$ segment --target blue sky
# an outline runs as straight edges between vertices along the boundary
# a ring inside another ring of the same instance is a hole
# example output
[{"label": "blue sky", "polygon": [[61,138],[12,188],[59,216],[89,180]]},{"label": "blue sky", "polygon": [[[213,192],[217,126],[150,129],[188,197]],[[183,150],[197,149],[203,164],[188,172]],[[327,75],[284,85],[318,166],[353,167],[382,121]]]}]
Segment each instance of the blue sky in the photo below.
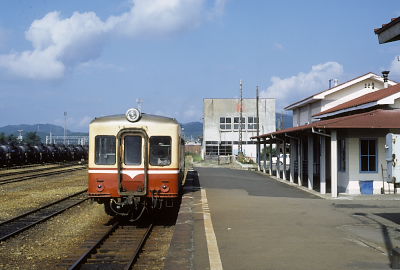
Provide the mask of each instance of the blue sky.
[{"label": "blue sky", "polygon": [[143,112],[173,116],[183,123],[202,120],[202,98],[230,98],[239,96],[239,79],[244,80],[244,97],[254,97],[257,84],[264,97],[276,97],[278,111],[290,103],[327,88],[329,79],[336,78],[341,82],[369,72],[379,73],[384,69],[391,69],[390,79],[400,81],[400,63],[395,59],[400,53],[400,42],[380,45],[372,30],[400,15],[399,1],[388,0],[383,3],[368,0],[338,1],[306,1],[183,0],[122,0],[118,1],[94,0],[79,1],[49,0],[2,0],[0,4],[0,125],[46,123],[63,125],[63,112],[68,111],[68,128],[77,131],[86,131],[89,121],[96,116],[123,113],[129,108],[136,106],[136,98],[144,99]]}]

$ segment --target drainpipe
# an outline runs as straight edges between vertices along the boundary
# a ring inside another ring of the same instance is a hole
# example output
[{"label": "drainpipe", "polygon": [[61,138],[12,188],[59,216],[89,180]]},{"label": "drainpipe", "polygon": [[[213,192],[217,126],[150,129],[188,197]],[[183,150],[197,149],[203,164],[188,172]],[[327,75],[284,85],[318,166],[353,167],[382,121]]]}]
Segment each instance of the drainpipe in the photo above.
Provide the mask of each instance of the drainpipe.
[{"label": "drainpipe", "polygon": [[312,132],[312,133],[317,134],[322,136],[331,137],[331,135],[317,131],[314,129],[314,127],[311,128]]}]

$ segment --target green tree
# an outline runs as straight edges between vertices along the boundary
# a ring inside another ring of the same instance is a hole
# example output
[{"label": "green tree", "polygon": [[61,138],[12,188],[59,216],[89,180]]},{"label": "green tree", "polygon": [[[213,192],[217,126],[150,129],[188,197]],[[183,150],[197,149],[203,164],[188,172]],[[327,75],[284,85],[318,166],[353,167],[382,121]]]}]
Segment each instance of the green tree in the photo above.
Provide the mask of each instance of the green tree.
[{"label": "green tree", "polygon": [[18,143],[18,139],[17,136],[16,136],[12,134],[11,133],[8,137],[8,142],[11,143],[16,144]]},{"label": "green tree", "polygon": [[1,133],[0,134],[0,144],[5,144],[6,143],[8,138],[7,137],[3,132]]},{"label": "green tree", "polygon": [[35,145],[40,144],[41,140],[39,136],[35,133],[37,132],[27,132],[25,136],[24,137],[23,141],[26,143],[33,145]]}]

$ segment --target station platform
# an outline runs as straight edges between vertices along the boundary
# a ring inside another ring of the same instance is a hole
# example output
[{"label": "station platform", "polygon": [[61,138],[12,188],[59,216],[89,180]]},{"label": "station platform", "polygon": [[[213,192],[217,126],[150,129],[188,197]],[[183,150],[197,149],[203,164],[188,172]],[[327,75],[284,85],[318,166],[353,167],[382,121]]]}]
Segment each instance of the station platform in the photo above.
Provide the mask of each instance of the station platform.
[{"label": "station platform", "polygon": [[391,249],[400,244],[400,239],[396,222],[385,219],[385,214],[400,212],[395,201],[368,201],[326,200],[300,189],[280,182],[274,179],[256,172],[223,168],[196,168],[188,177],[174,234],[164,269],[319,269],[390,269]]}]

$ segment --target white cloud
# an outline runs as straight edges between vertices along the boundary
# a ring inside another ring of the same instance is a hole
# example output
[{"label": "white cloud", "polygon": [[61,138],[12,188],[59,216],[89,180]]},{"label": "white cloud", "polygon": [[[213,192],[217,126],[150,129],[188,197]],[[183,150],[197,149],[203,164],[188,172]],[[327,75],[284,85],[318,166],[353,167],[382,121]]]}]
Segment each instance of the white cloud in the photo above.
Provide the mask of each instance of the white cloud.
[{"label": "white cloud", "polygon": [[284,50],[285,49],[284,45],[280,44],[282,43],[275,42],[274,44],[274,48],[278,50]]},{"label": "white cloud", "polygon": [[391,63],[391,64],[389,69],[391,73],[390,75],[389,73],[390,77],[392,76],[396,78],[399,78],[400,76],[400,61],[399,56],[396,56]]},{"label": "white cloud", "polygon": [[126,69],[125,68],[120,66],[108,63],[104,63],[100,61],[96,60],[89,60],[89,61],[81,63],[76,67],[79,69],[85,70],[89,69],[108,70],[118,72],[122,72]]},{"label": "white cloud", "polygon": [[94,117],[87,116],[85,116],[79,120],[78,126],[81,127],[88,127],[89,125],[89,124],[93,118]]},{"label": "white cloud", "polygon": [[187,108],[186,109],[183,113],[183,121],[187,122],[190,121],[198,121],[200,120],[202,115],[202,111],[198,108],[194,106],[189,106],[191,107]]},{"label": "white cloud", "polygon": [[70,18],[62,18],[60,13],[56,11],[48,13],[42,18],[34,21],[25,33],[26,39],[32,43],[32,49],[25,51],[0,56],[0,68],[1,68],[16,76],[32,79],[54,79],[61,78],[69,67],[95,59],[101,54],[103,45],[111,35],[118,35],[127,37],[150,36],[156,36],[165,35],[190,28],[195,27],[205,20],[222,13],[226,0],[131,0],[131,7],[129,11],[116,16],[111,16],[103,21],[93,12],[75,12]]},{"label": "white cloud", "polygon": [[268,87],[265,91],[262,91],[260,95],[263,97],[276,98],[278,103],[277,108],[288,105],[293,102],[309,96],[319,91],[325,90],[328,86],[329,79],[341,77],[343,70],[343,66],[336,62],[329,62],[312,66],[311,70],[307,73],[300,72],[297,75],[286,78],[272,77],[271,79],[272,85]]},{"label": "white cloud", "polygon": [[6,30],[4,28],[0,27],[0,49],[5,48],[6,43],[7,43],[8,38],[8,34]]}]

